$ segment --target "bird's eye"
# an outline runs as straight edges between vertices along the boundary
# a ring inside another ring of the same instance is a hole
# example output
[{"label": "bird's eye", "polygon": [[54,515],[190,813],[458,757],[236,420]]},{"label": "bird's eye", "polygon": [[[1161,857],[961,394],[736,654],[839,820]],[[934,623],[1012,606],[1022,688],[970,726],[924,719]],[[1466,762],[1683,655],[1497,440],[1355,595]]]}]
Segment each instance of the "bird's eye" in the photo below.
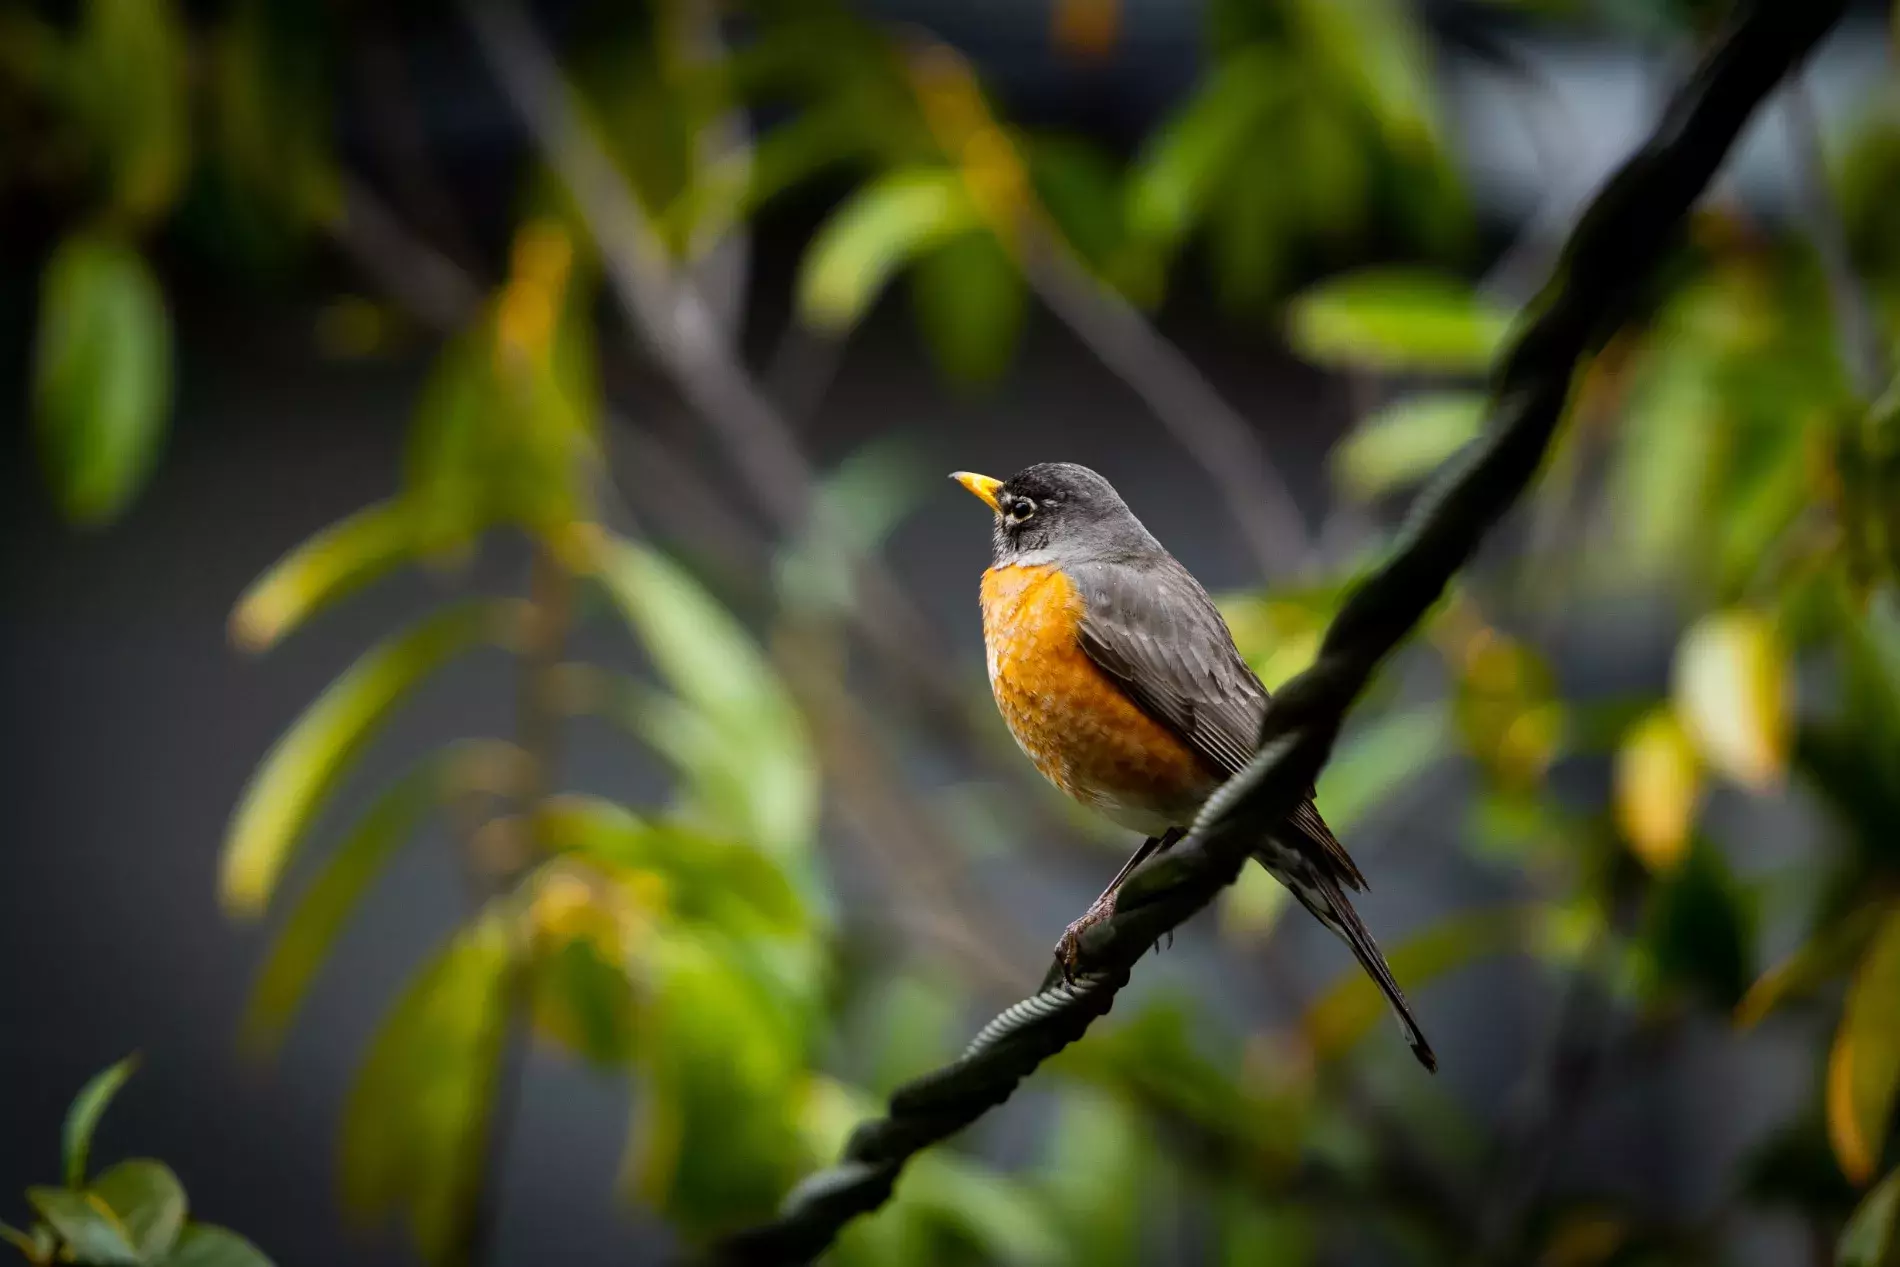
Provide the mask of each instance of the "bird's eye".
[{"label": "bird's eye", "polygon": [[1036,505],[1031,499],[1024,497],[1019,497],[1012,500],[1008,505],[1006,511],[1006,518],[1013,524],[1021,524],[1033,516],[1036,510]]}]

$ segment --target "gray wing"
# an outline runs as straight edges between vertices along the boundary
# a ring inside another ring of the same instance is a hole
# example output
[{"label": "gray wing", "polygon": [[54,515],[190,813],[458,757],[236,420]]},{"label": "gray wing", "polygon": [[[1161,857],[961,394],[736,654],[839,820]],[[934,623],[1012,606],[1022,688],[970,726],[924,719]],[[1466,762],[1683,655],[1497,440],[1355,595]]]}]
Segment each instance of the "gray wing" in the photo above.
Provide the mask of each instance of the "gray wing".
[{"label": "gray wing", "polygon": [[[1237,651],[1227,625],[1203,587],[1174,558],[1163,555],[1163,562],[1134,565],[1095,561],[1066,569],[1086,603],[1079,636],[1083,652],[1150,715],[1173,731],[1214,768],[1232,776],[1251,760],[1270,696]],[[1357,890],[1365,887],[1365,879],[1317,812],[1309,796],[1288,819],[1293,834],[1312,844],[1342,882]]]}]

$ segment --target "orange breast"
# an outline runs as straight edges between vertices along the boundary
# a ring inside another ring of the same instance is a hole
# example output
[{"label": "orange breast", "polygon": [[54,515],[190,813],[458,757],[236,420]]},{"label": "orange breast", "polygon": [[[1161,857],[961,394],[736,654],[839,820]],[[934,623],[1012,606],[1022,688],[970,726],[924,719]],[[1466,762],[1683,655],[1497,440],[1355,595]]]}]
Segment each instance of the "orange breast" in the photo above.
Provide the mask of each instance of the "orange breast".
[{"label": "orange breast", "polygon": [[981,590],[989,678],[999,710],[1023,751],[1046,777],[1070,795],[1144,831],[1160,830],[1147,820],[1154,816],[1164,825],[1186,822],[1218,779],[1192,749],[1135,705],[1085,654],[1077,637],[1084,602],[1065,576],[1055,568],[1012,566],[986,571]]}]

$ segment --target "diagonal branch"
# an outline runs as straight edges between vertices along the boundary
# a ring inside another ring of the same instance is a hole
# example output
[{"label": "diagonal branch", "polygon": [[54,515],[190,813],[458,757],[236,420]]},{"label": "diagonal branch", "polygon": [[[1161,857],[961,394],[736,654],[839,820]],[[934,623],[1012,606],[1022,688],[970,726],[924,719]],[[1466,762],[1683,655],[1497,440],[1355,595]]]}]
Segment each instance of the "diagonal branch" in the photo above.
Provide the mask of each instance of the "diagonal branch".
[{"label": "diagonal branch", "polygon": [[1493,427],[1422,496],[1392,558],[1358,587],[1330,627],[1317,663],[1275,697],[1254,762],[1213,796],[1188,837],[1129,877],[1115,915],[1083,936],[1076,984],[1056,984],[1006,1010],[981,1031],[960,1060],[896,1090],[886,1116],[860,1125],[838,1164],[794,1188],[777,1218],[719,1243],[712,1258],[726,1264],[799,1263],[821,1254],[850,1219],[882,1205],[911,1155],[956,1133],[1008,1098],[1020,1081],[1107,1011],[1138,958],[1162,935],[1194,914],[1235,878],[1256,841],[1288,814],[1322,767],[1345,712],[1382,659],[1411,632],[1490,529],[1524,492],[1549,446],[1580,364],[1626,315],[1633,288],[1656,268],[1756,105],[1842,14],[1846,0],[1756,0],[1678,93],[1649,139],[1601,189],[1570,236],[1553,277],[1501,361],[1492,390]]}]

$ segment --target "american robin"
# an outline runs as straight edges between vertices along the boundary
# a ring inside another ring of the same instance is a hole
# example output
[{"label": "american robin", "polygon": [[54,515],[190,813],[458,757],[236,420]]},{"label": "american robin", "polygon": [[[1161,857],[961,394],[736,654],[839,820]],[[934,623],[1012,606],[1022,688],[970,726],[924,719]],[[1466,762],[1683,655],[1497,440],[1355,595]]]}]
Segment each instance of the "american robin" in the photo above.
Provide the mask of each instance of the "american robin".
[{"label": "american robin", "polygon": [[[1118,885],[1145,857],[1176,842],[1213,790],[1244,767],[1254,753],[1269,694],[1243,660],[1221,615],[1199,582],[1151,536],[1104,477],[1078,464],[1048,463],[1031,466],[1005,481],[962,471],[951,476],[995,511],[992,566],[982,575],[981,600],[989,679],[1000,711],[1019,745],[1042,774],[1070,796],[1147,838],[1087,914],[1070,927],[1056,951],[1068,974],[1082,930],[1112,913]],[[1435,1057],[1378,947],[1345,894],[1366,887],[1363,876],[1317,811],[1310,794],[1279,830],[1260,842],[1253,856],[1327,927],[1343,939],[1390,1003],[1419,1062],[1435,1070]]]}]

